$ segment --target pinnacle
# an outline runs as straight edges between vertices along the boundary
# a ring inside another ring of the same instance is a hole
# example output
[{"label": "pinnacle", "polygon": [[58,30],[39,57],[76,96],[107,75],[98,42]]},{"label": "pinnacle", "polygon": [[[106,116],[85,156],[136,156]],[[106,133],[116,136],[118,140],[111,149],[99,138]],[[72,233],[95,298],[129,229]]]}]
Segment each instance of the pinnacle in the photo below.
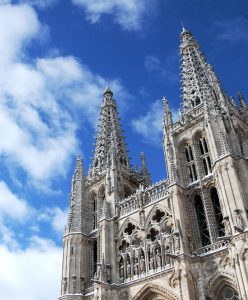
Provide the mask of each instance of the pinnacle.
[{"label": "pinnacle", "polygon": [[113,93],[109,86],[107,86],[103,94],[104,96],[108,94],[111,94],[109,95],[113,96]]}]

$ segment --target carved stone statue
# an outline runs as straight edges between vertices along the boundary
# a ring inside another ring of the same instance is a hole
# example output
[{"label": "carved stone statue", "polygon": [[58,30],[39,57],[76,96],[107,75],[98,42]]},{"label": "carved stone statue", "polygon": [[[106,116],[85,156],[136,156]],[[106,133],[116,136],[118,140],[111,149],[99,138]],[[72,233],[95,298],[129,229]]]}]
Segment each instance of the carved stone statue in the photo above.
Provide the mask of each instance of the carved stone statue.
[{"label": "carved stone statue", "polygon": [[74,295],[76,292],[76,276],[72,276],[72,289],[74,291],[72,291]]},{"label": "carved stone statue", "polygon": [[222,222],[224,226],[225,230],[225,234],[226,236],[230,236],[232,234],[230,220],[229,221],[229,216],[225,216]]},{"label": "carved stone statue", "polygon": [[124,268],[122,260],[120,263],[119,273],[120,279],[122,279],[123,281],[124,275]]},{"label": "carved stone statue", "polygon": [[192,253],[194,249],[194,245],[193,242],[191,235],[188,235],[188,240],[189,252]]},{"label": "carved stone statue", "polygon": [[166,254],[170,253],[170,247],[168,239],[165,239],[164,242],[164,249],[165,259],[165,263],[166,265],[170,264],[170,257]]},{"label": "carved stone statue", "polygon": [[162,266],[162,262],[161,255],[159,249],[157,249],[156,252],[156,260],[157,268],[161,267]]},{"label": "carved stone statue", "polygon": [[145,264],[145,260],[143,254],[140,259],[140,273],[143,274],[145,273],[146,269]]},{"label": "carved stone statue", "polygon": [[235,228],[236,230],[241,232],[242,230],[243,232],[243,226],[242,217],[240,213],[240,210],[239,209],[235,209],[235,221],[236,223]]},{"label": "carved stone statue", "polygon": [[131,278],[131,267],[129,259],[127,262],[126,272],[127,270],[127,278]]},{"label": "carved stone statue", "polygon": [[63,278],[63,293],[65,294],[67,290],[67,278]]},{"label": "carved stone statue", "polygon": [[85,289],[85,277],[83,276],[81,276],[81,292],[84,293]]},{"label": "carved stone statue", "polygon": [[155,268],[155,261],[153,255],[151,255],[150,258],[150,270],[154,270]]},{"label": "carved stone statue", "polygon": [[175,233],[174,234],[174,239],[175,245],[175,249],[177,253],[180,251],[180,237],[178,232],[177,232]]},{"label": "carved stone statue", "polygon": [[138,258],[135,259],[134,270],[134,275],[138,275],[139,273],[139,269]]}]

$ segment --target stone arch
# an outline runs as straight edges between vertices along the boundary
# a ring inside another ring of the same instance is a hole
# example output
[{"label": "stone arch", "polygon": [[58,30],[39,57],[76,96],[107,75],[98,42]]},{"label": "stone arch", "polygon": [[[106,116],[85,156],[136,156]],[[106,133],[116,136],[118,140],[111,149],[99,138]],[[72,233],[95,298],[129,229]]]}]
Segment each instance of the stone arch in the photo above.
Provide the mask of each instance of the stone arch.
[{"label": "stone arch", "polygon": [[128,198],[132,193],[132,191],[129,185],[125,184],[124,185],[124,198]]},{"label": "stone arch", "polygon": [[97,212],[99,208],[99,204],[97,195],[97,191],[95,190],[91,190],[88,196],[88,202],[89,206],[88,211],[88,224],[90,231],[96,229],[97,225]]},{"label": "stone arch", "polygon": [[105,198],[105,185],[103,184],[99,187],[98,191],[98,195],[96,195],[100,198]]},{"label": "stone arch", "polygon": [[179,297],[175,295],[175,294],[160,286],[155,284],[148,283],[134,296],[133,300],[179,300]]},{"label": "stone arch", "polygon": [[191,137],[192,143],[197,142],[200,137],[205,137],[206,139],[206,134],[203,129],[204,128],[198,128],[194,130]]},{"label": "stone arch", "polygon": [[137,221],[132,218],[128,217],[130,218],[127,218],[121,226],[119,230],[118,236],[120,239],[123,234],[125,229],[128,224],[129,223],[133,223],[131,224],[135,225],[136,229],[140,229],[140,225]]},{"label": "stone arch", "polygon": [[223,300],[219,297],[221,297],[221,294],[226,287],[230,287],[231,288],[237,293],[238,293],[238,287],[233,275],[229,272],[227,271],[223,271],[215,274],[211,277],[208,283],[206,290],[207,293],[206,294],[213,300]]},{"label": "stone arch", "polygon": [[164,215],[163,220],[166,216],[167,215],[172,215],[171,211],[167,208],[165,206],[161,205],[157,204],[159,205],[154,206],[150,211],[147,216],[145,224],[145,228],[147,229],[150,225],[151,222],[152,224],[152,218],[156,212],[158,210],[163,211],[165,213],[165,217]]}]

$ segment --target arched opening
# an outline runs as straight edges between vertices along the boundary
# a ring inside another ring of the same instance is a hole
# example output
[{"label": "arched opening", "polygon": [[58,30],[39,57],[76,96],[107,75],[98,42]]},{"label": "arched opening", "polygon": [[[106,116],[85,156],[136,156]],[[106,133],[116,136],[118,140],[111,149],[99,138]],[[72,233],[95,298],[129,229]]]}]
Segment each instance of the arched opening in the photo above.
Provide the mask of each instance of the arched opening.
[{"label": "arched opening", "polygon": [[95,239],[93,242],[93,273],[94,275],[97,271],[97,242]]},{"label": "arched opening", "polygon": [[124,198],[126,198],[130,196],[132,192],[131,193],[131,189],[127,186],[125,184],[124,189]]},{"label": "arched opening", "polygon": [[212,300],[240,300],[239,294],[234,282],[229,278],[225,276],[219,276],[213,283],[211,289],[210,286],[208,291],[210,295],[209,295]]},{"label": "arched opening", "polygon": [[203,247],[210,244],[211,243],[210,238],[208,226],[206,217],[202,200],[200,195],[196,195],[194,199],[195,201],[195,207],[197,218],[199,229],[201,239],[201,243]]},{"label": "arched opening", "polygon": [[88,225],[90,229],[91,230],[95,230],[97,227],[97,196],[95,192],[92,192],[92,193],[89,198],[89,205],[90,203],[89,210],[89,221]]},{"label": "arched opening", "polygon": [[179,298],[171,292],[160,286],[155,284],[150,284],[148,283],[137,293],[133,299],[134,300],[178,300]]},{"label": "arched opening", "polygon": [[205,137],[200,137],[199,140],[199,145],[201,157],[203,163],[205,175],[207,175],[211,173],[211,162],[209,154],[209,151],[206,139]]},{"label": "arched opening", "polygon": [[190,177],[190,182],[193,182],[197,180],[197,175],[195,163],[195,158],[194,158],[192,146],[190,144],[186,144],[184,149],[185,153],[186,163],[188,169],[189,179]]},{"label": "arched opening", "polygon": [[219,235],[220,236],[224,236],[225,234],[225,230],[223,222],[223,217],[220,204],[218,195],[217,191],[215,187],[213,187],[210,192],[210,194],[214,211],[217,227]]}]

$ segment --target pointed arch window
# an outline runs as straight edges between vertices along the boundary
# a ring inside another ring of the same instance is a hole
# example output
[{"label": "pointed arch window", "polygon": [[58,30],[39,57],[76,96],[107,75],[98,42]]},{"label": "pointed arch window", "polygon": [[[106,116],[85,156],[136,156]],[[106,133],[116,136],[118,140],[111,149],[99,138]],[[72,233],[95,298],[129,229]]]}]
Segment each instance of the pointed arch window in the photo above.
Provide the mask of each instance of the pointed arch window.
[{"label": "pointed arch window", "polygon": [[196,171],[195,160],[193,155],[192,146],[189,144],[185,146],[185,151],[186,163],[188,170],[191,183],[197,180],[197,173]]},{"label": "pointed arch window", "polygon": [[224,236],[225,234],[225,230],[223,222],[223,217],[220,204],[218,195],[217,191],[215,187],[214,186],[211,190],[210,194],[214,211],[217,227],[219,235],[220,236]]},{"label": "pointed arch window", "polygon": [[206,175],[210,174],[212,172],[211,169],[211,159],[210,159],[208,147],[207,142],[205,137],[201,137],[199,140],[199,145],[200,149],[201,157],[203,163],[205,174]]},{"label": "pointed arch window", "polygon": [[211,243],[210,238],[208,226],[206,217],[203,205],[202,200],[200,195],[196,195],[194,201],[195,199],[195,207],[197,218],[199,229],[200,233],[201,241],[203,247],[210,244]]},{"label": "pointed arch window", "polygon": [[93,230],[97,228],[97,200],[95,196],[93,199]]}]

